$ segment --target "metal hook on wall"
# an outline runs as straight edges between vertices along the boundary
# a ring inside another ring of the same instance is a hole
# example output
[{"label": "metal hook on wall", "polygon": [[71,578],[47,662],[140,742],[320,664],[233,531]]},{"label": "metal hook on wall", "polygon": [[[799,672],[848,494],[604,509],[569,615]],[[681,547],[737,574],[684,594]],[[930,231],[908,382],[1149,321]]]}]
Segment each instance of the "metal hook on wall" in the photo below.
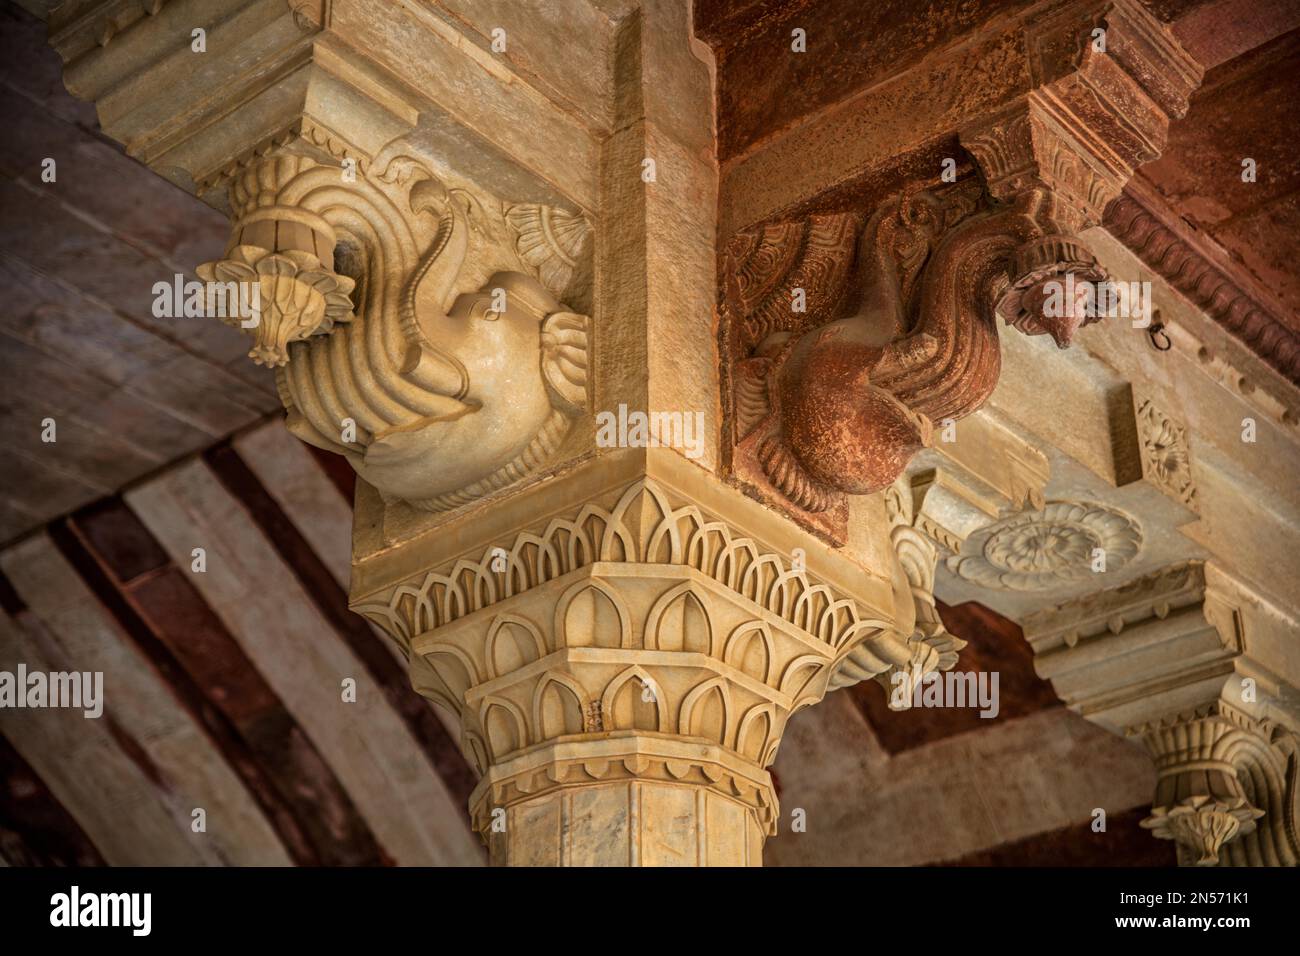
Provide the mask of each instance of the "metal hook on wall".
[{"label": "metal hook on wall", "polygon": [[1147,333],[1152,346],[1157,350],[1162,352],[1170,350],[1172,346],[1172,342],[1166,331],[1163,323],[1158,321],[1152,323],[1147,329]]}]

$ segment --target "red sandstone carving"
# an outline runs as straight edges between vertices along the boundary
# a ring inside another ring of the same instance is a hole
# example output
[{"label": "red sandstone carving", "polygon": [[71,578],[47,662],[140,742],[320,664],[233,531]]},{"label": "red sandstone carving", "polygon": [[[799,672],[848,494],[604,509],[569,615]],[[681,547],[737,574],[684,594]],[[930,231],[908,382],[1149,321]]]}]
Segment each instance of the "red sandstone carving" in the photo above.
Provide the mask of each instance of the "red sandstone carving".
[{"label": "red sandstone carving", "polygon": [[[988,205],[970,183],[940,195],[924,191],[883,202],[863,225],[860,213],[849,211],[762,226],[733,237],[725,252],[723,310],[727,349],[731,358],[733,467],[739,478],[811,517],[835,510],[845,494],[870,494],[890,484],[930,439],[932,424],[970,414],[987,401],[1001,368],[996,317],[999,309],[1016,328],[1028,334],[1048,333],[1064,348],[1079,325],[1094,318],[1068,309],[1061,317],[1045,314],[1044,285],[1073,272],[1079,280],[1102,278],[1092,257],[1077,239],[1060,233],[1046,189],[1027,189],[1011,203]],[[815,523],[834,534],[834,515]]]},{"label": "red sandstone carving", "polygon": [[1264,359],[1267,363],[1293,383],[1300,384],[1300,336],[1286,326],[1281,318],[1242,287],[1237,278],[1215,265],[1209,256],[1202,254],[1135,194],[1127,191],[1107,207],[1105,224],[1109,232],[1176,288]]}]

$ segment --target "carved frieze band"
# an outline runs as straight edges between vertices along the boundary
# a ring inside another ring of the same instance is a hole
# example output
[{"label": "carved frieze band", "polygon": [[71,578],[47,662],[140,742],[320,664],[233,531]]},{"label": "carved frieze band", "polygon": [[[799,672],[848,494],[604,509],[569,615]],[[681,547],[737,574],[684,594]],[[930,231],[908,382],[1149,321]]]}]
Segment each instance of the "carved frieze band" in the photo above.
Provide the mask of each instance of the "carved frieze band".
[{"label": "carved frieze band", "polygon": [[1131,192],[1125,192],[1107,207],[1104,223],[1108,231],[1162,277],[1257,354],[1274,369],[1293,383],[1300,384],[1300,337],[1266,306],[1252,298],[1232,277],[1195,249]]}]

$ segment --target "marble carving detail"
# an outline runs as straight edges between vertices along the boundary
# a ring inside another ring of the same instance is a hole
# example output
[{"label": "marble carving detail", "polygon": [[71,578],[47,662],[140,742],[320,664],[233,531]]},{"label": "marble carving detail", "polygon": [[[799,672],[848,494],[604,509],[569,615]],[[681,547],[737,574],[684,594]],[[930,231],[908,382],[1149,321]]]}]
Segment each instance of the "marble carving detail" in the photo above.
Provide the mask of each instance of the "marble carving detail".
[{"label": "marble carving detail", "polygon": [[[752,810],[765,832],[775,832],[775,797],[766,773],[789,715],[844,683],[917,667],[919,645],[934,666],[961,645],[931,619],[916,624],[925,644],[899,633],[899,623],[885,619],[650,478],[626,486],[609,505],[591,503],[485,550],[483,554],[380,592],[352,607],[386,630],[408,653],[413,684],[422,694],[461,717],[462,749],[484,779],[472,800],[475,823],[486,832],[493,809],[532,799],[548,789],[627,778],[675,781],[683,786],[720,787]],[[540,748],[552,754],[545,763],[534,759]]]},{"label": "marble carving detail", "polygon": [[[423,510],[443,511],[465,505],[524,477],[547,462],[587,404],[587,317],[561,303],[590,252],[590,230],[579,216],[535,204],[505,205],[474,189],[448,186],[415,158],[398,154],[343,175],[348,149],[333,140],[308,137],[253,158],[229,174],[233,232],[223,260],[199,266],[199,275],[210,283],[257,282],[261,308],[255,322],[231,320],[255,338],[251,358],[274,368],[290,431],[309,444],[342,454],[388,500],[401,500]],[[473,288],[464,287],[471,255],[502,265]]]},{"label": "marble carving detail", "polygon": [[1142,824],[1158,838],[1174,840],[1181,865],[1293,866],[1300,862],[1300,837],[1297,830],[1297,736],[1289,697],[1258,677],[1248,686],[1245,677],[1262,673],[1250,654],[1242,609],[1258,602],[1198,562],[1185,562],[1157,570],[1117,587],[1088,594],[1026,616],[1021,625],[1034,651],[1036,668],[1070,709],[1110,731],[1142,743],[1153,758],[1158,775],[1151,811]]},{"label": "marble carving detail", "polygon": [[1257,719],[1222,701],[1127,731],[1143,740],[1155,761],[1159,779],[1150,815],[1140,824],[1158,838],[1175,840],[1180,865],[1295,866],[1300,860],[1300,839],[1297,828],[1297,743],[1295,735],[1272,721]]},{"label": "marble carving detail", "polygon": [[1026,591],[1042,590],[1093,576],[1093,564],[1098,548],[1105,554],[1105,571],[1119,570],[1136,556],[1142,544],[1142,533],[1137,521],[1120,511],[1098,504],[1050,500],[1042,509],[1019,513],[975,532],[965,543],[961,553],[947,558],[946,568],[963,578],[986,588]]}]

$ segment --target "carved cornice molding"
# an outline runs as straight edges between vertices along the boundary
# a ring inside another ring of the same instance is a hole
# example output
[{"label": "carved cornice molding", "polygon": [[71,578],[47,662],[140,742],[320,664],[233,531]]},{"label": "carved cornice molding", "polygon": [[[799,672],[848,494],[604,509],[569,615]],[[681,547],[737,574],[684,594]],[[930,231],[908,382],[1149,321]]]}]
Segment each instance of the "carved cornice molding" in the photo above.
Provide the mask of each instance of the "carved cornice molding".
[{"label": "carved cornice molding", "polygon": [[1078,599],[1030,614],[1022,622],[1022,627],[1037,655],[1046,656],[1057,650],[1076,647],[1093,639],[1120,634],[1126,627],[1152,619],[1163,620],[1183,608],[1200,605],[1204,598],[1205,584],[1203,566],[1196,561],[1166,567],[1118,587],[1092,593]]},{"label": "carved cornice molding", "polygon": [[[1129,188],[1107,208],[1104,224],[1108,231],[1165,280],[1250,349],[1290,383],[1300,385],[1300,336],[1286,325],[1275,308],[1263,302],[1250,290],[1249,285],[1218,261],[1218,257],[1202,252],[1180,227],[1171,226],[1165,215],[1158,210],[1154,197],[1145,197],[1142,190]],[[1294,409],[1282,411],[1294,424]],[[1213,360],[1207,351],[1203,361]]]},{"label": "carved cornice molding", "polygon": [[1202,368],[1211,378],[1273,423],[1291,429],[1300,426],[1300,391],[1280,374],[1266,365],[1244,345],[1233,340],[1227,332],[1220,332],[1221,343],[1212,346],[1207,340],[1209,329],[1193,331],[1182,323],[1166,325],[1166,329],[1175,349]]},{"label": "carved cornice molding", "polygon": [[1123,585],[1029,615],[1021,624],[1035,652],[1035,666],[1072,710],[1118,734],[1141,739],[1155,760],[1158,777],[1151,815],[1142,823],[1158,837],[1177,841],[1180,864],[1187,865],[1295,865],[1300,859],[1296,825],[1296,739],[1295,730],[1261,714],[1276,708],[1274,687],[1253,677],[1258,668],[1249,657],[1242,615],[1233,603],[1243,599],[1234,587],[1207,585],[1205,565],[1195,561],[1165,568]]},{"label": "carved cornice molding", "polygon": [[50,42],[69,62],[97,48],[102,48],[123,37],[140,22],[158,15],[164,8],[166,0],[65,0],[50,11]]}]

